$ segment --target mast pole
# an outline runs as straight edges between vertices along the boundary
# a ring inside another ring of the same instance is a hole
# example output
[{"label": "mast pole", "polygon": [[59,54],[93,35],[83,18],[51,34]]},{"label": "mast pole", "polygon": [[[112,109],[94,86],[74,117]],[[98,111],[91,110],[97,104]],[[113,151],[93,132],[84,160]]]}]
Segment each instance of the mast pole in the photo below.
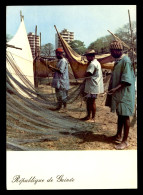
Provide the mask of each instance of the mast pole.
[{"label": "mast pole", "polygon": [[[127,48],[129,50],[131,50],[131,47],[130,47],[124,42],[120,39],[118,38],[120,37],[118,37],[110,31],[108,29],[107,31],[113,35],[114,39],[119,41],[122,42],[123,46]],[[133,50],[134,55],[136,55],[136,54]]]},{"label": "mast pole", "polygon": [[134,46],[133,33],[131,22],[130,13],[130,12],[128,9],[129,22],[131,34],[131,45],[132,55],[132,59],[134,72],[135,74],[135,69],[134,56]]},{"label": "mast pole", "polygon": [[22,23],[22,18],[24,21],[24,16],[22,15],[22,11],[20,9],[20,19]]},{"label": "mast pole", "polygon": [[36,24],[35,31],[35,57],[37,57],[37,26]]},{"label": "mast pole", "polygon": [[41,49],[41,31],[40,33],[40,51]]}]

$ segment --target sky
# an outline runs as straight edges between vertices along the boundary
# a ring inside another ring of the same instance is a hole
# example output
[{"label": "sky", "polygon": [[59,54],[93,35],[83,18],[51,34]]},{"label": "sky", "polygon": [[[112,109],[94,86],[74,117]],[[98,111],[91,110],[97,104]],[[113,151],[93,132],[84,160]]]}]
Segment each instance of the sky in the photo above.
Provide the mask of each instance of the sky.
[{"label": "sky", "polygon": [[88,47],[91,43],[95,41],[99,38],[110,34],[107,30],[110,30],[113,34],[120,28],[122,28],[125,24],[129,23],[128,11],[129,9],[130,13],[131,21],[136,21],[136,5],[61,5],[55,6],[57,5],[36,6],[6,6],[6,33],[14,36],[18,29],[20,24],[20,10],[22,11],[22,15],[24,15],[24,21],[27,33],[31,32],[35,32],[35,27],[37,24],[37,33],[39,36],[41,31],[41,45],[51,43],[55,46],[55,37],[56,31],[53,25],[56,25],[58,31],[60,32],[64,29],[68,29],[70,32],[74,32],[74,39],[84,42],[85,46]]}]

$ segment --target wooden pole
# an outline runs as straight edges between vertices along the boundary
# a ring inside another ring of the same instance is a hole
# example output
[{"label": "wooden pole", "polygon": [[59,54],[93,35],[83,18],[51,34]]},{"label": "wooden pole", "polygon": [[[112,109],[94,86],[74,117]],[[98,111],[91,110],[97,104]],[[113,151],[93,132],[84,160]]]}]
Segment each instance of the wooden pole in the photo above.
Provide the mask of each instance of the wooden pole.
[{"label": "wooden pole", "polygon": [[[133,48],[130,47],[125,43],[118,37],[111,32],[112,31],[106,30],[110,33],[111,33],[115,40],[116,40],[120,41],[123,45],[125,47],[130,50]],[[133,50],[134,55],[136,55],[136,54]]]},{"label": "wooden pole", "polygon": [[41,49],[41,31],[40,33],[40,51]]},{"label": "wooden pole", "polygon": [[9,47],[22,50],[22,48],[16,47],[13,45],[6,44],[7,47]]},{"label": "wooden pole", "polygon": [[129,21],[131,34],[131,41],[133,45],[133,33],[131,21],[130,14],[129,10],[128,9]]},{"label": "wooden pole", "polygon": [[37,33],[37,26],[36,24],[35,31],[35,55],[34,64],[35,68],[34,81],[35,87],[38,87],[38,83],[37,72],[37,47],[36,43]]},{"label": "wooden pole", "polygon": [[24,21],[24,16],[22,15],[22,11],[20,9],[20,18],[21,22],[23,18]]},{"label": "wooden pole", "polygon": [[37,39],[37,26],[36,24],[35,31],[35,57],[37,57],[37,43],[36,45]]},{"label": "wooden pole", "polygon": [[22,22],[22,11],[20,9],[20,19]]},{"label": "wooden pole", "polygon": [[132,54],[132,60],[134,71],[135,74],[135,69],[134,56],[134,46],[133,33],[131,22],[130,13],[128,9],[129,21],[131,34],[131,44],[132,48],[131,46]]}]

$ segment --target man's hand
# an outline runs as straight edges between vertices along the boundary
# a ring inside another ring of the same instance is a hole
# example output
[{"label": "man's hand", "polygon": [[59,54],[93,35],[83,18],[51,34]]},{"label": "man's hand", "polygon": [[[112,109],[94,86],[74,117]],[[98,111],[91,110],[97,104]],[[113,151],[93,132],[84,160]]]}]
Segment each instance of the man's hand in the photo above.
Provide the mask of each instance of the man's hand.
[{"label": "man's hand", "polygon": [[48,64],[48,68],[52,71],[55,72],[56,71],[55,68]]},{"label": "man's hand", "polygon": [[89,72],[86,72],[85,75],[85,77],[91,77],[93,74]]},{"label": "man's hand", "polygon": [[57,72],[61,73],[59,69],[50,65],[48,65],[48,69],[49,67],[53,72],[57,71]]},{"label": "man's hand", "polygon": [[121,83],[116,87],[112,89],[109,91],[108,92],[109,95],[111,95],[115,93],[116,91],[120,90],[126,86],[128,85],[124,82],[123,82]]},{"label": "man's hand", "polygon": [[111,89],[109,92],[108,90],[108,95],[110,95],[114,94],[117,90],[117,88],[115,88]]},{"label": "man's hand", "polygon": [[48,68],[50,68],[51,70],[52,66],[48,64]]}]

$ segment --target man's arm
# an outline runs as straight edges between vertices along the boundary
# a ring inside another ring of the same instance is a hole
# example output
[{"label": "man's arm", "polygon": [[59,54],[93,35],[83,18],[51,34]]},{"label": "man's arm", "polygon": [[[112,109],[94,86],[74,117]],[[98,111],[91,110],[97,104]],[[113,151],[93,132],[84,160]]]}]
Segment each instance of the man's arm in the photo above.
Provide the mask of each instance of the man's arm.
[{"label": "man's arm", "polygon": [[61,73],[60,69],[57,68],[50,65],[48,65],[48,69],[49,68],[53,71],[55,72],[56,71],[60,73]]},{"label": "man's arm", "polygon": [[46,64],[46,62],[41,58],[40,57],[40,61],[46,65],[47,67],[48,65],[48,68],[55,72],[55,71],[60,72],[60,70],[59,69],[52,66],[48,64]]},{"label": "man's arm", "polygon": [[55,71],[61,73],[61,74],[64,73],[65,69],[67,64],[66,61],[62,60],[61,62],[60,60],[60,63],[58,67],[59,67],[59,68],[51,66],[50,64],[49,67],[50,69],[51,67],[52,71]]},{"label": "man's arm", "polygon": [[85,75],[85,77],[89,77],[93,75],[91,72],[86,72]]},{"label": "man's arm", "polygon": [[122,82],[114,88],[109,91],[108,92],[109,95],[111,95],[118,91],[119,90],[120,90],[125,87],[129,85],[129,84],[125,82]]},{"label": "man's arm", "polygon": [[95,65],[91,63],[90,63],[87,68],[85,75],[85,77],[89,77],[93,76],[93,75],[95,72],[97,68],[97,65],[95,68]]}]

